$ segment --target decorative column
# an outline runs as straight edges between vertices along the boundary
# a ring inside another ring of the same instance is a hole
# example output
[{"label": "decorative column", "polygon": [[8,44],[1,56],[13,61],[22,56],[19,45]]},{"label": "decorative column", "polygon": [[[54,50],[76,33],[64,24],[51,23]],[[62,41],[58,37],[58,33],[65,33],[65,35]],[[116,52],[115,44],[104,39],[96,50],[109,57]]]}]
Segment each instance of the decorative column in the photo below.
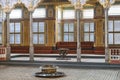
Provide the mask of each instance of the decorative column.
[{"label": "decorative column", "polygon": [[109,55],[108,42],[108,12],[109,8],[105,8],[104,10],[105,14],[105,34],[104,32],[105,38],[105,62],[108,63],[109,61]]},{"label": "decorative column", "polygon": [[30,56],[30,61],[34,61],[34,53],[33,40],[33,32],[32,34],[33,30],[32,26],[33,22],[32,14],[34,10],[34,8],[32,2],[34,0],[31,0],[31,1],[28,6],[28,10],[30,14],[30,46],[29,50]]},{"label": "decorative column", "polygon": [[33,41],[33,37],[32,30],[33,32],[32,28],[32,24],[33,22],[32,17],[32,13],[34,12],[30,11],[30,46],[29,50],[30,54],[30,61],[34,61],[34,52]]},{"label": "decorative column", "polygon": [[80,30],[81,32],[80,28],[81,30],[80,25],[80,15],[81,11],[78,9],[76,10],[77,16],[77,61],[80,62],[81,60],[81,46],[79,45],[81,45],[80,41],[81,43],[81,39],[80,36],[81,38]]},{"label": "decorative column", "polygon": [[7,52],[6,57],[8,62],[10,59],[10,38],[9,31],[10,30],[9,26],[10,28],[9,23],[10,23],[9,14],[11,13],[7,12],[6,12],[7,24]]},{"label": "decorative column", "polygon": [[6,29],[7,33],[7,38],[6,36],[7,46],[6,44],[7,48],[7,51],[6,58],[8,62],[10,59],[10,51],[11,53],[10,48],[10,36],[9,31],[10,33],[10,28],[9,24],[10,22],[9,15],[11,11],[11,6],[10,8],[9,3],[10,2],[6,1],[6,4],[4,8],[3,9],[3,10],[6,14],[6,18],[7,22],[6,20],[7,27],[7,31]]},{"label": "decorative column", "polygon": [[88,0],[69,0],[74,7],[75,7],[77,15],[76,18],[77,16],[76,20],[77,18],[77,62],[81,62],[81,37],[80,30],[81,32],[81,28],[80,24],[81,26],[80,21],[82,12],[83,6],[86,2]]},{"label": "decorative column", "polygon": [[108,11],[111,5],[112,4],[116,1],[114,0],[99,0],[100,4],[103,5],[105,14],[105,31],[104,36],[105,34],[105,62],[108,63],[109,63],[109,55],[110,57],[108,46]]},{"label": "decorative column", "polygon": [[42,0],[18,0],[19,5],[20,3],[24,3],[30,14],[30,46],[29,50],[30,56],[30,61],[34,61],[34,52],[33,41],[33,37],[32,30],[33,32],[32,28],[32,24],[33,20],[32,19],[32,14],[34,10],[38,5],[41,1]]}]

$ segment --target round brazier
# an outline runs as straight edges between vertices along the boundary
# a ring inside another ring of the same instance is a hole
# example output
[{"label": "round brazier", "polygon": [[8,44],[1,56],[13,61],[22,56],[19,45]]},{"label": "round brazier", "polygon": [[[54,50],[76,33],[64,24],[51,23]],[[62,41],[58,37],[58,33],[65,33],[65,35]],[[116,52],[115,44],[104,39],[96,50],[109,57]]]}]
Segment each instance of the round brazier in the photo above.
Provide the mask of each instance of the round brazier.
[{"label": "round brazier", "polygon": [[40,66],[40,68],[41,72],[36,72],[35,75],[37,77],[45,77],[43,78],[52,77],[50,78],[57,77],[61,77],[66,75],[62,72],[57,72],[57,68],[59,67],[52,65],[42,65],[44,66]]},{"label": "round brazier", "polygon": [[57,66],[51,65],[43,65],[45,66],[41,66],[41,69],[42,73],[55,73],[57,70]]}]

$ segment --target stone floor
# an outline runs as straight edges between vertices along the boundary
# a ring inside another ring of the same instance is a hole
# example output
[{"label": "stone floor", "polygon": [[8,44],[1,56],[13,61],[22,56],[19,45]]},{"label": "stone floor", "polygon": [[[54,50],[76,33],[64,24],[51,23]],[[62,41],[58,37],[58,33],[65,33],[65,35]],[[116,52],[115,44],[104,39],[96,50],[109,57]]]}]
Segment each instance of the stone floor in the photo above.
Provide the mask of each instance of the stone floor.
[{"label": "stone floor", "polygon": [[34,73],[40,71],[39,67],[35,66],[34,67],[32,66],[14,66],[0,65],[0,80],[120,80],[120,69],[88,69],[74,68],[70,67],[72,68],[61,67],[57,69],[59,70],[56,71],[63,72],[67,75],[66,76],[57,78],[46,78],[36,77],[35,78]]}]

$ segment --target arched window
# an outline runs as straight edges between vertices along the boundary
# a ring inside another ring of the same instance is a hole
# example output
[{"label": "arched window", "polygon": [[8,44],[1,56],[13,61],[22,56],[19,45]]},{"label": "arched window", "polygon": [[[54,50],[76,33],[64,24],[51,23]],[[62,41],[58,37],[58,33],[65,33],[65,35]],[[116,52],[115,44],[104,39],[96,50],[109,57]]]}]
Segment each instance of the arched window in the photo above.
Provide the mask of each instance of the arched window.
[{"label": "arched window", "polygon": [[46,18],[46,8],[44,7],[38,7],[38,9],[37,7],[33,13],[33,15],[32,15],[34,19],[38,19],[41,21],[33,21],[33,25],[32,23],[33,27],[32,25],[33,29],[33,44],[43,44],[43,46],[46,42],[45,34],[46,30],[44,29],[46,29],[45,25],[45,21],[43,20],[42,19],[42,18]]},{"label": "arched window", "polygon": [[[112,20],[111,18],[108,22],[108,44],[116,44],[114,45],[118,44],[116,45],[120,44],[120,19],[116,19],[118,20],[114,19]],[[108,15],[111,16],[115,17],[116,16],[120,16],[120,5],[112,5],[109,10]]]},{"label": "arched window", "polygon": [[75,10],[71,9],[64,9],[63,12],[63,19],[75,19]]},{"label": "arched window", "polygon": [[33,15],[33,18],[45,18],[46,16],[46,8],[41,7],[43,8],[40,7],[36,9],[35,8],[35,12],[34,10],[32,17]]},{"label": "arched window", "polygon": [[[94,9],[90,8],[92,9],[84,9],[83,12],[83,19],[85,19],[83,27],[85,28],[83,28],[84,36],[84,41],[94,41],[94,34],[95,36],[94,31],[95,31],[94,28],[94,20],[93,22],[94,14]],[[85,21],[88,19],[89,19],[89,21]]]},{"label": "arched window", "polygon": [[114,5],[112,6],[111,6],[108,12],[108,15],[111,15],[115,16],[116,15],[120,15],[120,5]]},{"label": "arched window", "polygon": [[95,18],[94,17],[94,9],[84,9],[83,12],[83,19]]},{"label": "arched window", "polygon": [[13,9],[10,14],[10,19],[17,19],[22,18],[22,9],[21,8],[19,9]]},{"label": "arched window", "polygon": [[10,19],[15,20],[11,22],[10,20],[10,44],[21,44],[21,32],[22,34],[21,26],[22,28],[21,24],[22,12],[22,8],[16,8],[12,10],[10,14]]}]

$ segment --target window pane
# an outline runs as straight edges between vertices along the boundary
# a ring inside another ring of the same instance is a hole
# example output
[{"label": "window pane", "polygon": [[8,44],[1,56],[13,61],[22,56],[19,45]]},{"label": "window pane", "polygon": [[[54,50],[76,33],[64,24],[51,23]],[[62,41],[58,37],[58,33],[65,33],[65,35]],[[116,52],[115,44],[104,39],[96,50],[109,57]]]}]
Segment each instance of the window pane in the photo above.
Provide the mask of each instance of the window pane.
[{"label": "window pane", "polygon": [[38,34],[33,34],[33,44],[38,44]]},{"label": "window pane", "polygon": [[39,34],[39,44],[44,44],[45,43],[44,40],[45,42],[44,38],[44,34]]},{"label": "window pane", "polygon": [[113,21],[108,21],[108,31],[113,31]]},{"label": "window pane", "polygon": [[92,9],[84,9],[83,12],[83,18],[93,18],[94,16],[94,10]]},{"label": "window pane", "polygon": [[90,23],[90,31],[93,32],[94,32],[94,23]]},{"label": "window pane", "polygon": [[20,23],[15,23],[15,32],[20,32]]},{"label": "window pane", "polygon": [[84,30],[85,32],[89,32],[89,23],[84,23]]},{"label": "window pane", "polygon": [[44,32],[44,22],[40,22],[39,25],[39,32]]},{"label": "window pane", "polygon": [[2,44],[2,23],[0,21],[0,44]]},{"label": "window pane", "polygon": [[61,8],[58,8],[57,14],[59,14],[57,16],[58,20],[62,18],[62,13]]},{"label": "window pane", "polygon": [[2,44],[2,34],[0,34],[0,44]]},{"label": "window pane", "polygon": [[74,34],[73,33],[69,33],[69,41],[74,41]]},{"label": "window pane", "polygon": [[11,19],[18,18],[22,18],[22,10],[20,9],[15,9],[11,11],[10,16]]},{"label": "window pane", "polygon": [[68,24],[66,22],[64,25],[64,32],[68,32]]},{"label": "window pane", "polygon": [[74,23],[65,23],[64,26],[64,41],[74,41]]},{"label": "window pane", "polygon": [[120,15],[120,5],[115,5],[111,6],[108,12],[108,15]]},{"label": "window pane", "polygon": [[69,38],[68,36],[70,35],[68,33],[64,33],[64,41],[69,41],[68,37]]},{"label": "window pane", "polygon": [[90,33],[90,41],[94,41],[94,33]]},{"label": "window pane", "polygon": [[84,41],[89,41],[89,33],[84,33]]},{"label": "window pane", "polygon": [[44,27],[45,25],[45,23],[43,22],[39,22],[39,26]]},{"label": "window pane", "polygon": [[21,40],[20,34],[15,34],[15,42],[16,44],[20,44],[20,40],[21,42],[20,38]]},{"label": "window pane", "polygon": [[120,31],[120,21],[115,21],[114,23],[115,27],[114,25],[114,31]]},{"label": "window pane", "polygon": [[63,10],[63,19],[74,19],[75,17],[75,10]]},{"label": "window pane", "polygon": [[2,23],[0,23],[0,33],[2,33]]},{"label": "window pane", "polygon": [[14,44],[14,34],[10,34],[10,43],[13,44]]},{"label": "window pane", "polygon": [[71,23],[69,25],[69,32],[74,32],[74,25],[75,24]]},{"label": "window pane", "polygon": [[0,20],[1,20],[3,16],[1,6],[0,9]]},{"label": "window pane", "polygon": [[45,18],[46,16],[46,9],[44,8],[39,8],[35,9],[35,10],[33,14],[33,18]]},{"label": "window pane", "polygon": [[33,22],[33,32],[38,32],[38,27],[37,22]]},{"label": "window pane", "polygon": [[108,36],[108,44],[113,44],[113,33],[109,33]]},{"label": "window pane", "polygon": [[62,38],[61,33],[61,26],[62,25],[58,24],[58,31],[57,38],[59,42]]},{"label": "window pane", "polygon": [[115,33],[114,37],[115,39],[114,43],[116,44],[120,44],[120,33]]},{"label": "window pane", "polygon": [[10,32],[14,32],[14,23],[10,23]]}]

